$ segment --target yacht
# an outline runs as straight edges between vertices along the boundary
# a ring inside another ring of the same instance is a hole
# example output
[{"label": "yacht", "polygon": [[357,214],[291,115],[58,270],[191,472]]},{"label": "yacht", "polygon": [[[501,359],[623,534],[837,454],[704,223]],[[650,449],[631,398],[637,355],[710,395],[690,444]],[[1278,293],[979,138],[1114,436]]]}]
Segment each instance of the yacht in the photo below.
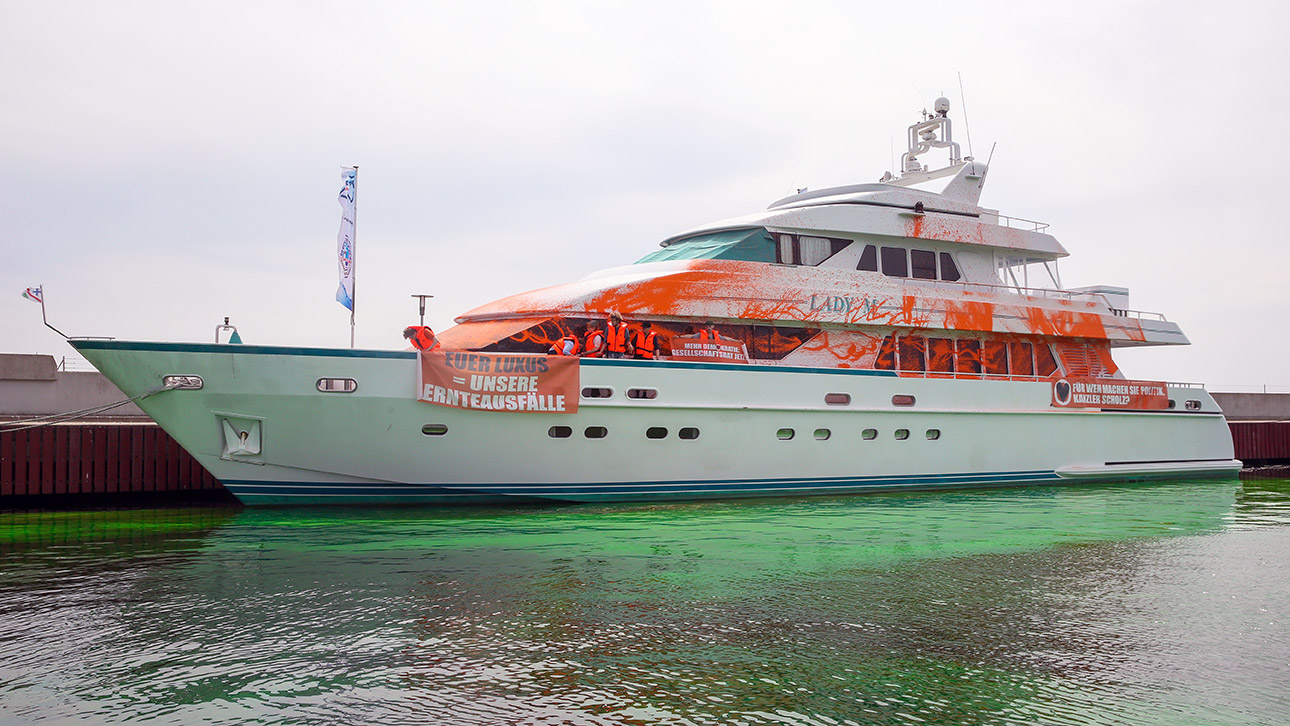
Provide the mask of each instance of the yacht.
[{"label": "yacht", "polygon": [[[954,143],[948,101],[942,98],[908,130],[909,147],[898,169],[875,182],[797,192],[752,215],[706,224],[669,237],[634,263],[596,272],[574,282],[513,295],[461,314],[430,352],[76,339],[71,344],[140,406],[245,504],[473,504],[525,501],[604,502],[851,494],[874,491],[1069,484],[1088,481],[1231,476],[1240,469],[1223,413],[1202,385],[1127,378],[1112,358],[1119,347],[1188,344],[1180,327],[1160,314],[1130,309],[1128,289],[1110,286],[1062,287],[1057,262],[1068,254],[1044,224],[1002,214],[978,203],[989,169]],[[632,334],[650,323],[654,358],[552,356],[559,340],[601,330],[616,311]],[[949,157],[943,166],[928,168],[929,155]]]}]

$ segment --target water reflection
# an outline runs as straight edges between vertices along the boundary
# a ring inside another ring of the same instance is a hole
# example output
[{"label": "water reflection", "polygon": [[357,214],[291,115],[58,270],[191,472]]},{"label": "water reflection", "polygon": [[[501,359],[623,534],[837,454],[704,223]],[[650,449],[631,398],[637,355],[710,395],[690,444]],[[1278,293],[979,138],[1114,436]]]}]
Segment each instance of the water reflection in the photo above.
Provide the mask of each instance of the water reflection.
[{"label": "water reflection", "polygon": [[[0,514],[0,617],[0,701],[21,720],[72,718],[294,723],[947,723],[1271,723],[1290,719],[1279,677],[1290,654],[1285,618],[1290,596],[1278,567],[1290,556],[1290,481],[1249,480],[718,503],[455,510],[346,509],[220,511],[205,525],[169,519],[174,526],[122,525],[118,539],[84,535],[86,527]],[[125,532],[151,530],[140,542]]]}]

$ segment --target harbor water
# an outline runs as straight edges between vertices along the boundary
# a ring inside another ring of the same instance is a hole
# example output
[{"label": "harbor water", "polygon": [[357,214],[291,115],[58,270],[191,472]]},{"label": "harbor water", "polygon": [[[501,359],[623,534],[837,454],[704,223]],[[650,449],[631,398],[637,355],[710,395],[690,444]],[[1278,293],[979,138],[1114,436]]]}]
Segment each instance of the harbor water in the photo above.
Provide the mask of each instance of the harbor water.
[{"label": "harbor water", "polygon": [[311,724],[1290,724],[1290,479],[1242,480],[872,495],[827,499],[489,509],[141,509],[68,512],[0,512],[0,723]]}]

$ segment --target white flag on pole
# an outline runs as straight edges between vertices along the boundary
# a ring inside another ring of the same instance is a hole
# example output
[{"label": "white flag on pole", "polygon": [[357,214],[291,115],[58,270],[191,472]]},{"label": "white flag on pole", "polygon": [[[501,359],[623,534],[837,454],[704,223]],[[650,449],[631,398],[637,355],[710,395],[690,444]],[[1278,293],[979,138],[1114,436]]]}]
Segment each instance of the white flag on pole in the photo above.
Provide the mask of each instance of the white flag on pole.
[{"label": "white flag on pole", "polygon": [[357,167],[342,167],[341,177],[344,185],[339,195],[339,202],[342,208],[342,219],[337,240],[337,249],[340,283],[336,295],[336,300],[353,312],[354,304],[355,240],[356,185]]}]

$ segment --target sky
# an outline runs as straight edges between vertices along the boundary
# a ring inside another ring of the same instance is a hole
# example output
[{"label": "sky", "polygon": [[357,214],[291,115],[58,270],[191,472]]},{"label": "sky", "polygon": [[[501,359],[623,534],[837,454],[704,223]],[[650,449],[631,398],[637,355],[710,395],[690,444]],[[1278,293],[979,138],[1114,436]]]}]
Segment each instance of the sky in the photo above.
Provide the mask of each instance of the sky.
[{"label": "sky", "polygon": [[241,2],[0,2],[0,147],[4,258],[0,271],[0,352],[74,355],[21,291],[43,284],[49,322],[67,335],[207,342],[227,315],[246,343],[349,347],[350,312],[336,302],[340,167],[358,164],[356,346],[402,349],[401,329],[417,320],[416,294],[432,294],[426,322],[439,331],[473,307],[509,294],[563,282],[641,258],[667,236],[709,221],[755,212],[796,189],[876,181],[903,150],[906,127],[941,94],[951,99],[956,141],[992,166],[981,203],[1011,216],[1042,221],[1072,255],[1059,266],[1066,287],[1106,284],[1129,287],[1132,309],[1162,313],[1183,328],[1193,345],[1116,352],[1129,378],[1207,383],[1211,390],[1290,390],[1286,226],[1262,220],[1290,163],[1290,147],[1279,136],[1290,114],[1290,98],[1279,82],[1290,69],[1289,5],[1273,2],[813,2]]}]

